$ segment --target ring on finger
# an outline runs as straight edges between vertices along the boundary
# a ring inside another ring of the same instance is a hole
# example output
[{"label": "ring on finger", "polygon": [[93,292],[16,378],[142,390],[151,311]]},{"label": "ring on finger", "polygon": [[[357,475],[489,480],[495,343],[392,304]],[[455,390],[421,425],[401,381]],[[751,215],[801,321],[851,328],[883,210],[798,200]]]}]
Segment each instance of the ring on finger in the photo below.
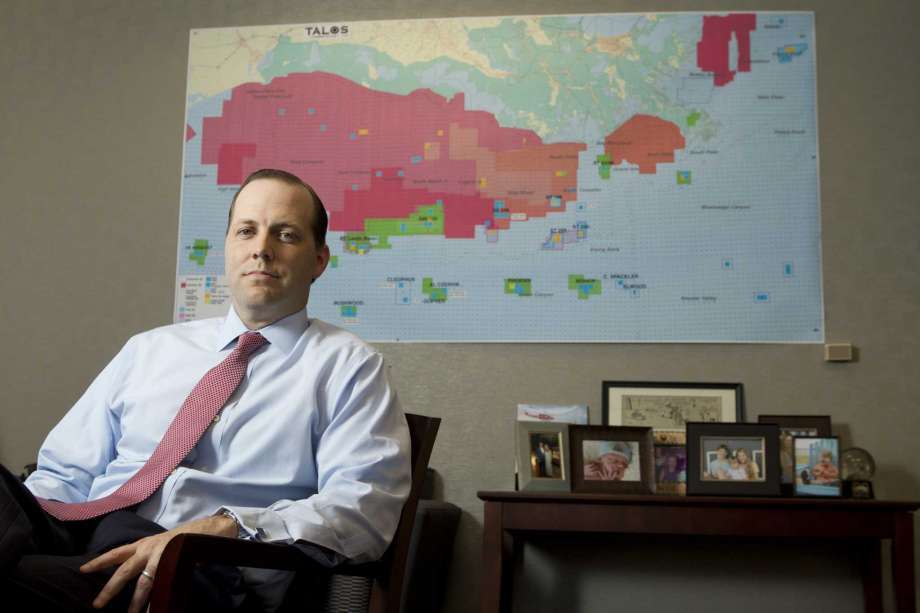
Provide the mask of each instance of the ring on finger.
[{"label": "ring on finger", "polygon": [[141,575],[152,581],[153,579],[154,581],[154,575],[149,572],[146,569],[141,571]]}]

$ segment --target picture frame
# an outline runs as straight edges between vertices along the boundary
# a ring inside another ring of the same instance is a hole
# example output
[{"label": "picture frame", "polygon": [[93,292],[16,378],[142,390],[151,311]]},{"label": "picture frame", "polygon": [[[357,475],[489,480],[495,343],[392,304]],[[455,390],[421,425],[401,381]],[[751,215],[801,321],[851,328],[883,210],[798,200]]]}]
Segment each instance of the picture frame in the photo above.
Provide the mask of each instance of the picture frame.
[{"label": "picture frame", "polygon": [[603,421],[605,425],[616,426],[650,427],[656,430],[683,430],[688,421],[702,422],[734,423],[743,421],[744,415],[743,387],[742,383],[659,382],[603,381],[602,390]]},{"label": "picture frame", "polygon": [[655,492],[653,443],[652,430],[648,427],[584,426],[572,425],[569,430],[572,465],[572,491],[582,493],[637,494],[650,494]]},{"label": "picture frame", "polygon": [[840,497],[842,493],[842,478],[841,474],[839,438],[835,436],[818,437],[794,437],[795,459],[795,479],[794,492],[796,496],[815,497]]},{"label": "picture frame", "polygon": [[[682,430],[653,430],[656,494],[686,496],[686,431]],[[674,475],[665,465],[669,462],[668,455],[678,455],[677,476],[676,482],[672,479]]]},{"label": "picture frame", "polygon": [[571,475],[569,429],[569,424],[557,422],[534,422],[516,422],[517,440],[517,460],[519,469],[519,483],[521,491],[571,491]]},{"label": "picture frame", "polygon": [[795,471],[795,465],[793,439],[797,436],[812,436],[827,437],[831,436],[831,419],[829,415],[776,415],[768,414],[758,416],[758,423],[774,423],[780,426],[780,437],[779,454],[781,473],[781,488],[783,495],[794,495]]},{"label": "picture frame", "polygon": [[779,496],[781,492],[778,451],[779,441],[779,426],[774,424],[691,422],[686,424],[687,447],[687,495]]},{"label": "picture frame", "polygon": [[686,470],[687,464],[686,445],[682,444],[678,445],[655,444],[653,449],[654,453],[655,491],[659,494],[686,495]]}]

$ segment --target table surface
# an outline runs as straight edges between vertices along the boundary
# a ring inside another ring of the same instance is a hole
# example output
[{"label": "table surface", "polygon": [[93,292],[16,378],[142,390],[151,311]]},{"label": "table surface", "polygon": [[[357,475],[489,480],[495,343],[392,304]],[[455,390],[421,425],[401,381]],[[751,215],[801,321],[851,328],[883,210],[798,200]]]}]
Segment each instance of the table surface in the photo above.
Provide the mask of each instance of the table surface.
[{"label": "table surface", "polygon": [[793,508],[798,507],[877,511],[902,511],[909,512],[920,509],[920,501],[902,500],[873,500],[832,497],[753,497],[610,494],[557,492],[503,491],[480,491],[476,493],[480,499],[487,502],[539,502],[563,504],[592,503],[607,505],[623,504],[649,506],[695,506],[736,507],[778,507]]}]

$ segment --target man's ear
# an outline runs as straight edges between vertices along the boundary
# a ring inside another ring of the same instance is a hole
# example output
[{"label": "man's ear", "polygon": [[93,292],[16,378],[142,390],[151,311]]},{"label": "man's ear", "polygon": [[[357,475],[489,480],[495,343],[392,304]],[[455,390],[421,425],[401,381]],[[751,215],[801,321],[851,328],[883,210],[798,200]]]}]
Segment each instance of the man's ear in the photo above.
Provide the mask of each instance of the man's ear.
[{"label": "man's ear", "polygon": [[317,252],[317,259],[311,284],[317,280],[324,272],[327,267],[331,257],[331,253],[327,244],[324,244]]}]

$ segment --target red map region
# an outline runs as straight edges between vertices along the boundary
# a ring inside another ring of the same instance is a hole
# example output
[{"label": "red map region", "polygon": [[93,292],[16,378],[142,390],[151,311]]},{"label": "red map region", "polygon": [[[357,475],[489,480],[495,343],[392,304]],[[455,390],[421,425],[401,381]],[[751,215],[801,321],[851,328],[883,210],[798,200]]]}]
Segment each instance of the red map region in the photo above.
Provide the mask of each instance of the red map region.
[{"label": "red map region", "polygon": [[185,137],[185,141],[187,142],[196,136],[196,132],[195,131],[191,126],[187,124],[186,128]]},{"label": "red map region", "polygon": [[729,44],[734,34],[738,49],[737,66],[738,72],[749,72],[751,64],[750,59],[750,33],[756,29],[756,14],[730,14],[725,16],[703,16],[702,38],[697,44],[697,66],[702,70],[714,73],[714,86],[724,86],[734,79],[735,71],[730,70]]},{"label": "red map region", "polygon": [[658,163],[674,163],[674,151],[685,147],[685,140],[676,124],[654,116],[638,114],[632,117],[605,138],[605,154],[610,158],[612,165],[617,165],[625,161],[638,165],[640,174],[655,174]]},{"label": "red map region", "polygon": [[532,130],[501,127],[490,112],[466,110],[463,93],[447,99],[425,88],[403,95],[376,91],[334,74],[314,72],[277,77],[267,84],[246,84],[236,87],[223,105],[221,115],[202,120],[202,164],[217,164],[219,185],[238,185],[247,174],[262,167],[275,167],[291,171],[310,183],[322,197],[330,215],[330,230],[362,231],[365,218],[405,218],[418,206],[441,200],[445,210],[445,233],[451,238],[474,237],[476,224],[504,230],[511,222],[566,209],[564,204],[577,198],[578,153],[587,147],[582,143],[547,144]]},{"label": "red map region", "polygon": [[247,158],[251,158],[255,155],[257,148],[256,144],[248,143],[226,143],[220,145],[217,158],[218,168],[218,175],[217,180],[218,184],[240,184],[249,173],[243,171],[244,161]]}]

